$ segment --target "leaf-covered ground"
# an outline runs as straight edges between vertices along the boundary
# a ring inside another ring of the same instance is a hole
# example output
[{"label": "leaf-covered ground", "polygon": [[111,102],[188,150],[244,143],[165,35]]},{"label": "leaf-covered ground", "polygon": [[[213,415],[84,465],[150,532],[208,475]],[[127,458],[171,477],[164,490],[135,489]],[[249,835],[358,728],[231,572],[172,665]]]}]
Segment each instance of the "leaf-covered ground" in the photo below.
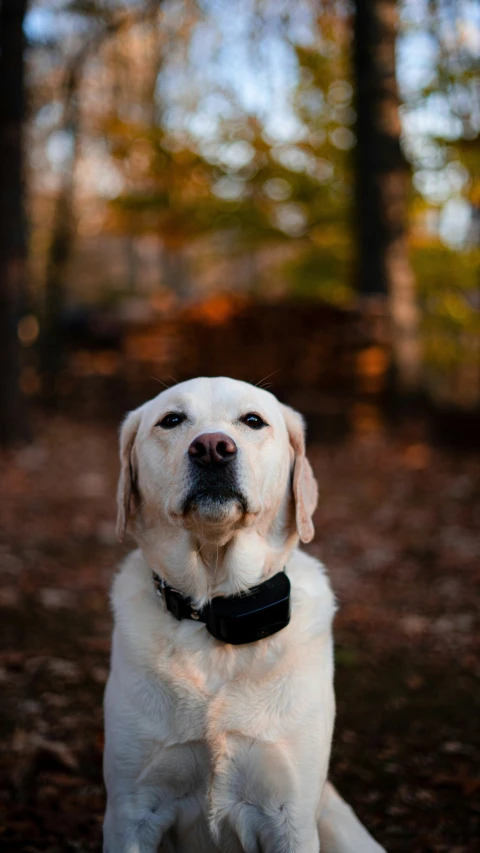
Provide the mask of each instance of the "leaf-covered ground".
[{"label": "leaf-covered ground", "polygon": [[[332,778],[388,851],[474,853],[480,844],[480,680],[478,608],[480,585],[480,456],[473,454],[456,455],[431,447],[416,436],[392,437],[367,431],[333,447],[313,446],[310,453],[320,482],[321,499],[316,521],[317,537],[310,549],[327,563],[340,606],[336,624],[338,714],[332,762]],[[104,796],[101,778],[102,726],[102,693],[107,674],[111,623],[107,596],[113,570],[123,551],[114,541],[114,494],[117,469],[115,429],[58,417],[37,422],[35,443],[2,459],[2,487],[0,495],[0,680],[2,685],[1,724],[0,850],[60,853],[101,850],[101,825]]]}]

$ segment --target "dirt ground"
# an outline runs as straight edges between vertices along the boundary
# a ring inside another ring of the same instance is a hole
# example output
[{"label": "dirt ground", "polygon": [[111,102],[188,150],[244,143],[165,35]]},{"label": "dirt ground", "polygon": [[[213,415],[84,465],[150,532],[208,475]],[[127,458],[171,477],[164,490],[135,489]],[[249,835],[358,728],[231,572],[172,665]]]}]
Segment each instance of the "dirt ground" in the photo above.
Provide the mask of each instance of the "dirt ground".
[{"label": "dirt ground", "polygon": [[[321,497],[316,519],[317,537],[309,549],[327,563],[339,604],[336,626],[336,681],[338,712],[332,760],[332,779],[390,853],[475,853],[480,847],[480,680],[478,603],[480,596],[480,455],[454,454],[431,446],[416,435],[391,436],[367,430],[333,446],[312,446],[310,454],[320,483]],[[104,797],[101,776],[102,730],[102,694],[107,674],[111,625],[108,597],[112,574],[123,550],[114,540],[114,495],[117,470],[115,429],[59,417],[37,420],[34,444],[3,457],[0,502],[0,632],[1,730],[0,849],[9,853],[60,853],[101,850],[101,826]]]}]

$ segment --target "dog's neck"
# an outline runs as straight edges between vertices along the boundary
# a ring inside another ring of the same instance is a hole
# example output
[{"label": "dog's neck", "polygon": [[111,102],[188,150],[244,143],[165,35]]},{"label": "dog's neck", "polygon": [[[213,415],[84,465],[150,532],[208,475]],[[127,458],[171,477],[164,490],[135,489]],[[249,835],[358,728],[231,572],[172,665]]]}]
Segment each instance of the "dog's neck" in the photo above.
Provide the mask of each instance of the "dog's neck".
[{"label": "dog's neck", "polygon": [[277,530],[261,531],[248,527],[233,530],[228,536],[219,537],[216,541],[209,541],[199,533],[178,528],[168,530],[168,535],[159,536],[158,528],[153,531],[145,531],[137,538],[145,559],[152,570],[200,607],[217,595],[234,595],[253,587],[284,568],[298,540],[296,533],[282,534]]}]

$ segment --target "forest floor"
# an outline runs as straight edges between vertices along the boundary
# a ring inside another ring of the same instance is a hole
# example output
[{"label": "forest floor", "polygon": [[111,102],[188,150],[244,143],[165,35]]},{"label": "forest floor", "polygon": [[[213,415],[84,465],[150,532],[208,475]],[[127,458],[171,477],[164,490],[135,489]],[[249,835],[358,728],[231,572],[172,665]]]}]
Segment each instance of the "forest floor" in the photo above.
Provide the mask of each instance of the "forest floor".
[{"label": "forest floor", "polygon": [[[480,594],[480,455],[440,450],[416,436],[365,431],[335,445],[313,445],[309,451],[320,485],[320,503],[316,518],[316,539],[308,549],[327,563],[340,608],[335,622],[337,714],[331,774],[339,789],[390,853],[473,853],[480,848],[480,642],[478,605]],[[104,793],[101,776],[102,732],[102,694],[107,676],[111,626],[108,597],[113,570],[124,552],[114,537],[114,498],[117,469],[116,429],[57,416],[38,420],[32,445],[3,457],[0,502],[0,680],[2,684],[1,725],[0,849],[9,853],[66,853],[70,851],[100,851]]]}]

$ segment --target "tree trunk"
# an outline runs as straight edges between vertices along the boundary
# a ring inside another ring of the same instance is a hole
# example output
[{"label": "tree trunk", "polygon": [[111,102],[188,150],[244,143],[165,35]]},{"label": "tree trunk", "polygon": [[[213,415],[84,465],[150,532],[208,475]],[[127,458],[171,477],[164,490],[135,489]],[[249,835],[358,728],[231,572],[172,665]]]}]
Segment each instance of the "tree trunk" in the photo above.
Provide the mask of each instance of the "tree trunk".
[{"label": "tree trunk", "polygon": [[24,183],[23,144],[23,126],[25,106],[24,77],[24,47],[23,24],[28,0],[3,0],[0,4],[0,443],[6,445],[26,437],[27,431],[24,403],[19,386],[20,370],[20,346],[17,331],[20,314],[26,300],[26,229],[23,194]]},{"label": "tree trunk", "polygon": [[396,77],[395,46],[397,30],[397,5],[395,0],[355,0],[354,47],[354,71],[356,83],[357,135],[355,183],[358,245],[358,288],[361,295],[373,303],[383,299],[387,302],[390,319],[394,365],[398,391],[412,395],[420,390],[421,356],[419,334],[419,317],[413,272],[409,262],[406,237],[407,207],[410,173],[401,148],[400,139],[399,97]]},{"label": "tree trunk", "polygon": [[81,71],[76,66],[68,75],[65,88],[63,130],[69,135],[71,142],[69,160],[64,166],[53,219],[51,240],[48,253],[46,269],[43,324],[40,346],[40,365],[42,376],[43,396],[50,401],[56,400],[57,379],[61,371],[65,355],[64,326],[64,316],[66,304],[66,276],[74,241],[74,180],[79,148],[79,86]]}]

